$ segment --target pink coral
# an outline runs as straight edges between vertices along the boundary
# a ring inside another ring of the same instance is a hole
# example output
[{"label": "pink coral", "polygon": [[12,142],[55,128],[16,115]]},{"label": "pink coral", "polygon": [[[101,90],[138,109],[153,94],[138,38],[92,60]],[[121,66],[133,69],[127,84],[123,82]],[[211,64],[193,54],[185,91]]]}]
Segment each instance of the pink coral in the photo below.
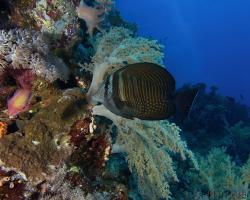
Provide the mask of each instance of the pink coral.
[{"label": "pink coral", "polygon": [[91,7],[85,4],[83,0],[82,0],[79,6],[78,8],[77,6],[77,11],[78,17],[84,20],[85,20],[88,29],[87,32],[91,37],[93,34],[93,32],[95,28],[98,28],[98,24],[102,21],[102,15],[104,14],[105,10],[104,8],[99,7]]}]

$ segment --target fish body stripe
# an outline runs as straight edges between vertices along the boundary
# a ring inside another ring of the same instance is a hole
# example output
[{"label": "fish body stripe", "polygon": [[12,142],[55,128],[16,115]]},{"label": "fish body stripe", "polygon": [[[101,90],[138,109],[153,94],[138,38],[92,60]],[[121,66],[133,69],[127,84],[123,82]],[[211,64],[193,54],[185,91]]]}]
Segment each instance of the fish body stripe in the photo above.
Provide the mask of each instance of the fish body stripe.
[{"label": "fish body stripe", "polygon": [[113,82],[112,86],[113,100],[117,108],[121,109],[121,112],[131,113],[131,115],[142,119],[160,118],[171,115],[175,112],[175,108],[171,97],[174,93],[175,87],[175,82],[172,76],[164,69],[158,66],[156,67],[138,66],[134,65],[136,66],[122,68],[113,74]]}]

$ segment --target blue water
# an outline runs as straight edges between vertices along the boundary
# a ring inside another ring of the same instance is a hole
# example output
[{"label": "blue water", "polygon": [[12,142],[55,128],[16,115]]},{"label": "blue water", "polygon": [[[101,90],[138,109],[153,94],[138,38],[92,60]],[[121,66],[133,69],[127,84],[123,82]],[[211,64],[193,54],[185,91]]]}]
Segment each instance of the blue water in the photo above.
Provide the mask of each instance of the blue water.
[{"label": "blue water", "polygon": [[126,20],[137,23],[139,35],[146,36],[151,36],[157,39],[165,45],[165,64],[167,68],[175,77],[177,82],[177,86],[181,86],[183,83],[192,82],[190,83],[204,82],[209,85],[217,85],[223,95],[233,96],[240,101],[239,96],[242,94],[244,98],[243,102],[250,104],[250,8],[250,0],[244,0],[170,0],[116,0],[116,6]]}]

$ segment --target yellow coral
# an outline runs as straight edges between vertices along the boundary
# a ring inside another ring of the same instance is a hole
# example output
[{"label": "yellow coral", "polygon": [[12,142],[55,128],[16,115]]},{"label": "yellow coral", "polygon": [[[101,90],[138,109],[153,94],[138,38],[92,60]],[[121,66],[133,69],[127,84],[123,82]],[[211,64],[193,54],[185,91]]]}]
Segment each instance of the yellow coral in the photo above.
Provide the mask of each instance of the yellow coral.
[{"label": "yellow coral", "polygon": [[7,123],[5,122],[1,122],[0,120],[0,139],[3,137],[5,137],[3,136],[7,134]]}]

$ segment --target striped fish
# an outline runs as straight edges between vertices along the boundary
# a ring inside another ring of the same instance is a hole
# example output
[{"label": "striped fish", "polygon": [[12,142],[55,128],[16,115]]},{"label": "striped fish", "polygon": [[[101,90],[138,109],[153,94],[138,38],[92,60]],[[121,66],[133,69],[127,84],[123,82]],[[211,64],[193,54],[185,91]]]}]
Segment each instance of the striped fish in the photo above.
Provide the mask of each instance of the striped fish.
[{"label": "striped fish", "polygon": [[175,91],[175,81],[172,75],[164,68],[156,64],[150,63],[136,63],[124,67],[116,71],[112,75],[108,76],[96,94],[99,98],[99,102],[112,112],[123,117],[132,119],[137,118],[145,120],[159,120],[168,118],[176,113],[176,109],[187,115],[194,99],[197,93],[197,90],[189,90],[176,94]]}]

